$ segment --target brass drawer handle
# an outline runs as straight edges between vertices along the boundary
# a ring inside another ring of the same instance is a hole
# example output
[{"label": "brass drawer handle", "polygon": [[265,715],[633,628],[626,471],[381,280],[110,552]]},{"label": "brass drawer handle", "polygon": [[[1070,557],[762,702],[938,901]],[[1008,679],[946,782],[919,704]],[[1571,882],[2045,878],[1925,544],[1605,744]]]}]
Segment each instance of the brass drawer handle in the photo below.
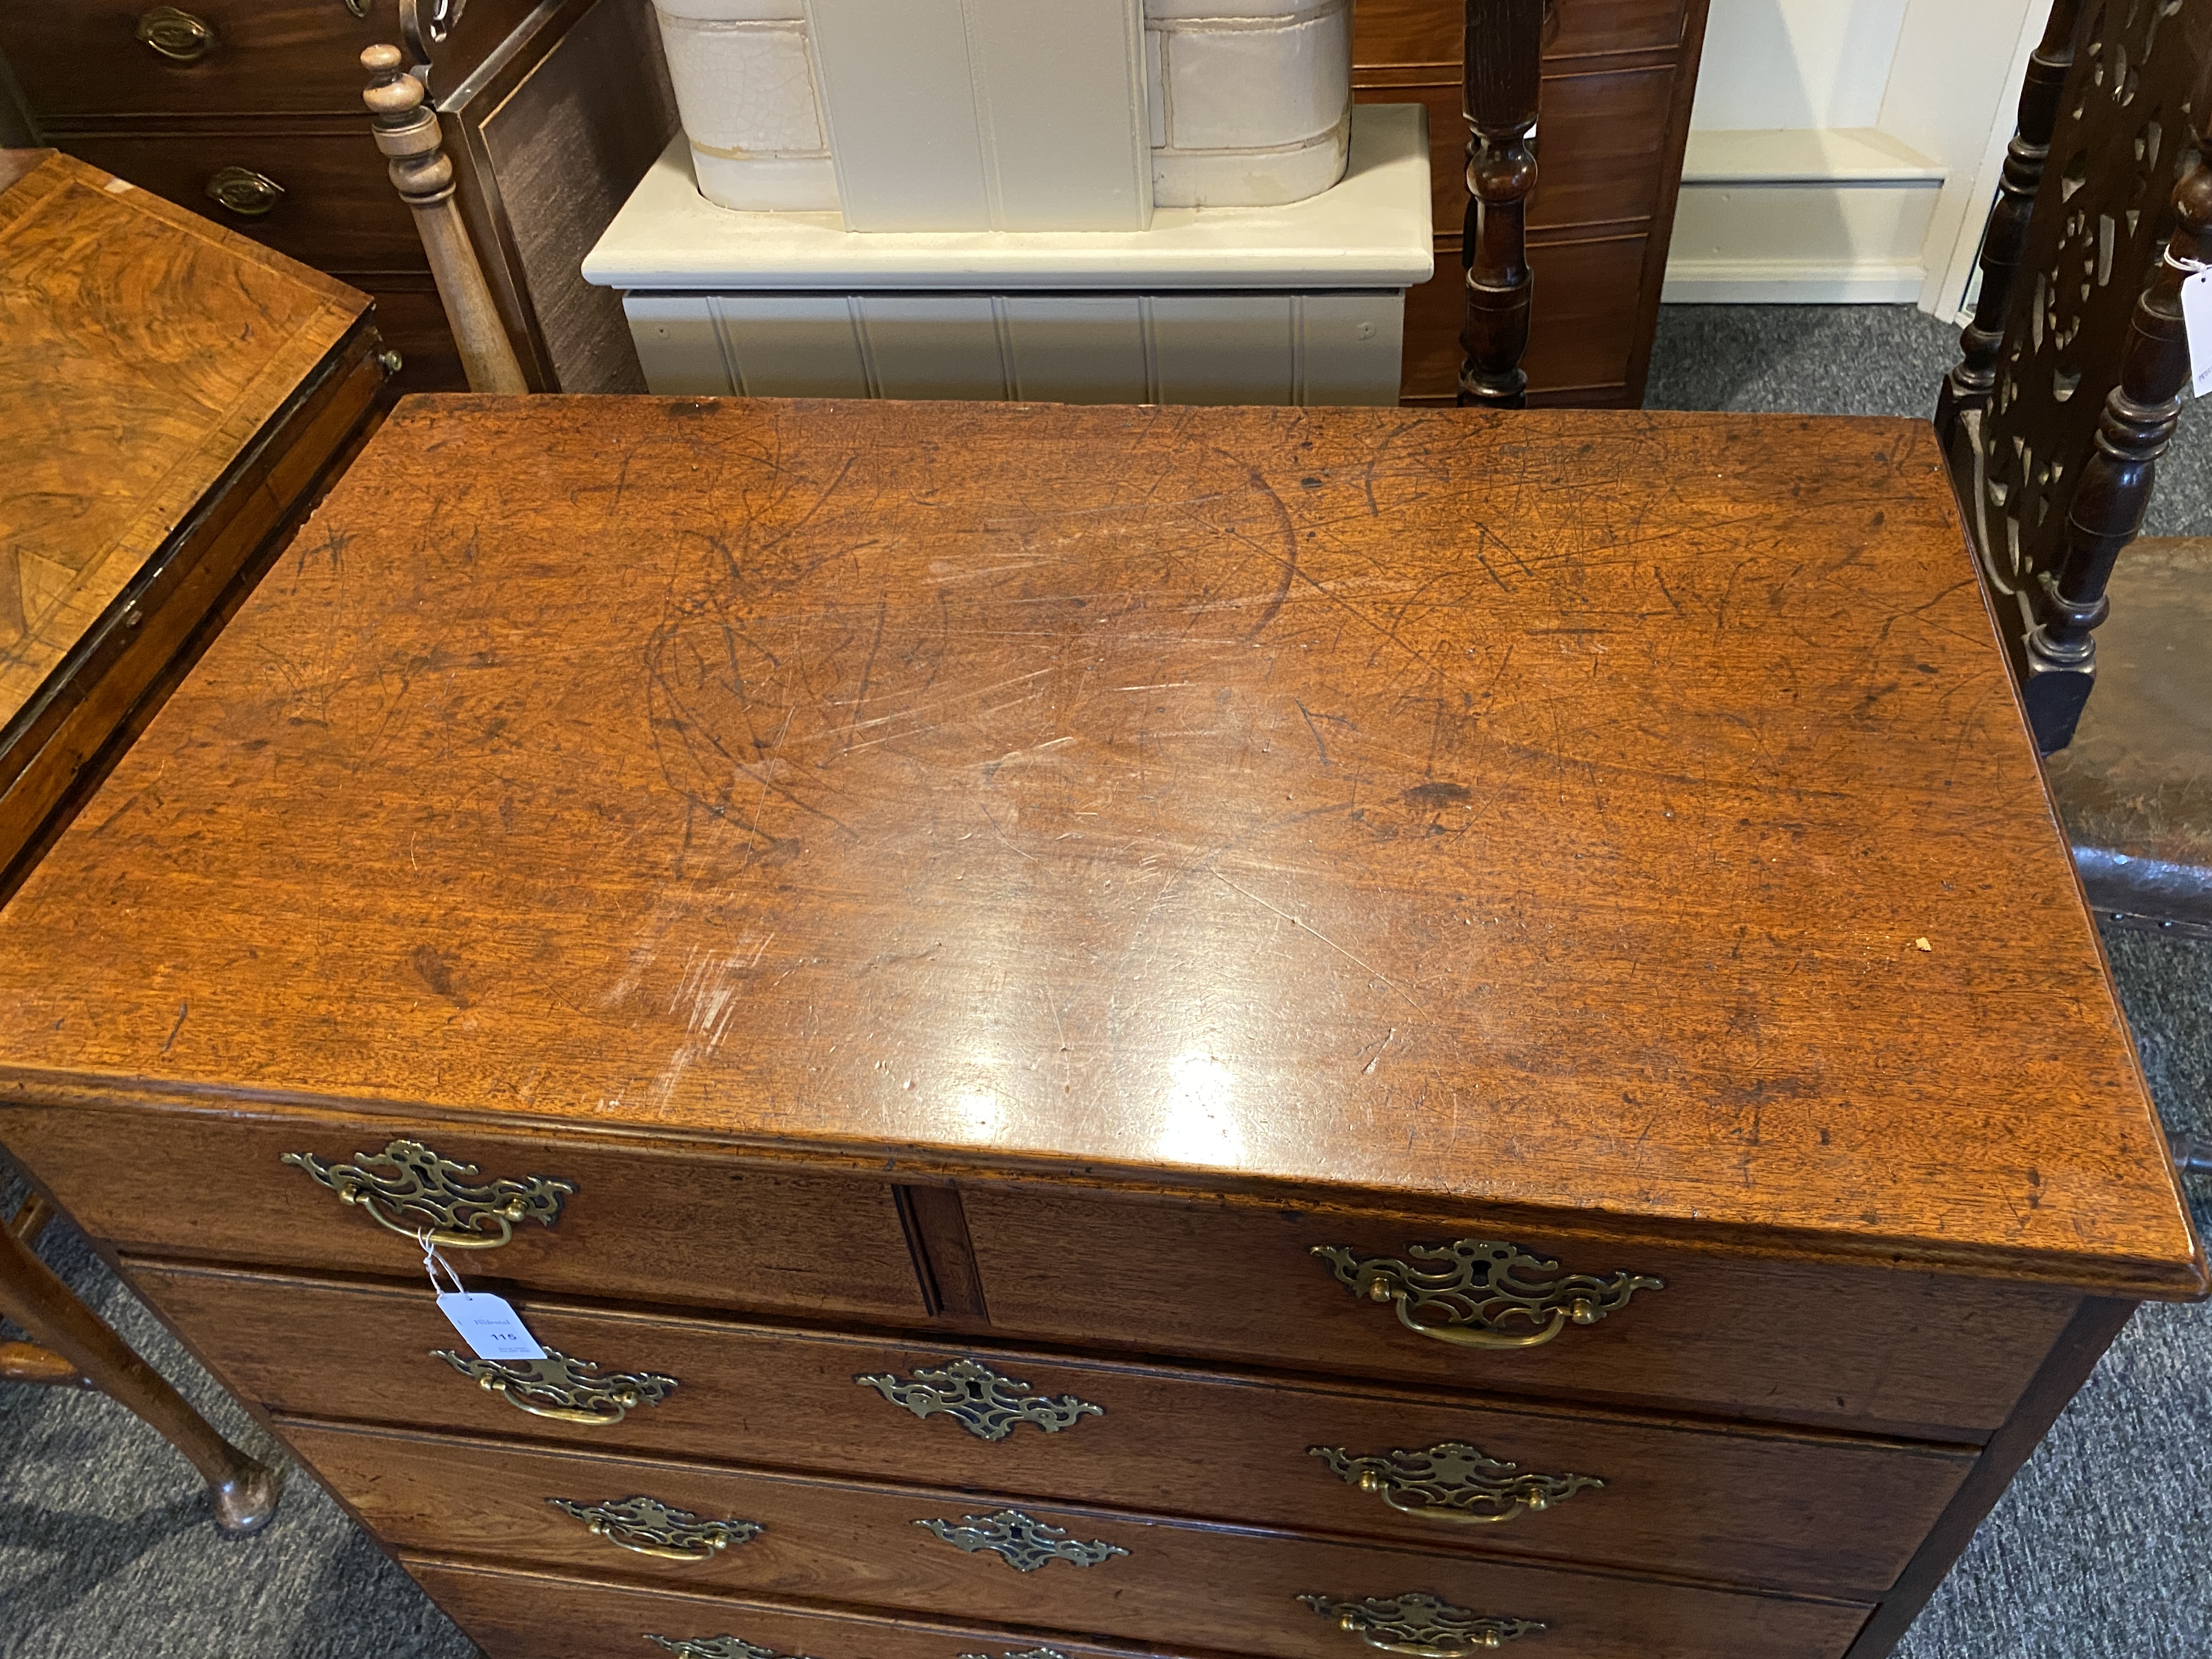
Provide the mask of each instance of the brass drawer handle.
[{"label": "brass drawer handle", "polygon": [[575,1182],[536,1176],[479,1183],[479,1169],[447,1159],[419,1141],[394,1139],[377,1156],[355,1153],[353,1162],[331,1165],[307,1152],[283,1153],[280,1162],[300,1168],[349,1206],[358,1206],[383,1227],[415,1241],[426,1231],[441,1249],[474,1249],[498,1248],[512,1240],[514,1224],[530,1218],[550,1229],[559,1219],[564,1199],[579,1191]]},{"label": "brass drawer handle", "polygon": [[544,1360],[491,1361],[464,1357],[451,1350],[432,1351],[432,1357],[440,1358],[520,1410],[541,1418],[585,1426],[611,1426],[622,1421],[632,1409],[660,1404],[679,1383],[674,1378],[646,1372],[598,1375],[594,1363],[570,1358],[547,1346]]},{"label": "brass drawer handle", "polygon": [[218,39],[213,27],[202,19],[176,8],[164,5],[149,9],[140,17],[136,32],[137,39],[161,55],[180,64],[196,62],[216,44]]},{"label": "brass drawer handle", "polygon": [[349,13],[357,19],[365,19],[368,15],[372,0],[342,0]]},{"label": "brass drawer handle", "polygon": [[1031,1393],[1028,1383],[1002,1376],[978,1360],[963,1358],[940,1368],[917,1368],[911,1382],[893,1373],[855,1375],[854,1382],[876,1389],[885,1400],[924,1419],[934,1413],[948,1413],[974,1437],[990,1443],[1004,1440],[1018,1425],[1026,1422],[1049,1434],[1073,1426],[1085,1415],[1103,1415],[1105,1408],[1068,1394],[1054,1398]]},{"label": "brass drawer handle", "polygon": [[548,1504],[585,1523],[591,1533],[626,1551],[658,1559],[690,1564],[707,1562],[732,1544],[742,1544],[761,1535],[763,1526],[747,1520],[704,1521],[694,1513],[673,1508],[648,1496],[639,1495],[618,1501],[589,1504],[558,1498],[546,1498]]},{"label": "brass drawer handle", "polygon": [[1337,1477],[1363,1491],[1377,1494],[1389,1507],[1407,1516],[1451,1524],[1494,1524],[1510,1521],[1522,1511],[1541,1511],[1583,1490],[1601,1490],[1604,1480],[1576,1474],[1522,1474],[1513,1463],[1492,1459],[1471,1443],[1443,1443],[1422,1451],[1394,1450],[1387,1455],[1352,1456],[1341,1447],[1310,1446],[1309,1454],[1323,1459]]},{"label": "brass drawer handle", "polygon": [[670,1638],[663,1635],[647,1634],[644,1639],[658,1644],[682,1659],[804,1659],[804,1656],[780,1656],[773,1650],[730,1635],[698,1638]]},{"label": "brass drawer handle", "polygon": [[[1067,1656],[1048,1647],[1041,1646],[1029,1650],[1002,1652],[997,1659],[1067,1659]],[[961,1654],[955,1659],[990,1659],[990,1656],[983,1654]]]},{"label": "brass drawer handle", "polygon": [[1592,1325],[1627,1304],[1638,1290],[1663,1290],[1663,1279],[1623,1271],[1604,1277],[1560,1273],[1559,1264],[1527,1254],[1510,1243],[1462,1239],[1443,1246],[1409,1245],[1407,1254],[1416,1261],[1443,1263],[1426,1269],[1392,1257],[1359,1257],[1346,1247],[1322,1245],[1312,1248],[1352,1295],[1394,1304],[1399,1321],[1409,1330],[1447,1343],[1486,1349],[1527,1348],[1549,1342],[1569,1323]]},{"label": "brass drawer handle", "polygon": [[966,1516],[957,1523],[942,1519],[921,1519],[913,1523],[966,1553],[985,1551],[999,1553],[1011,1565],[1023,1572],[1034,1571],[1055,1560],[1079,1567],[1094,1567],[1115,1556],[1128,1556],[1128,1550],[1101,1540],[1080,1541],[1065,1532],[1009,1507],[987,1516]]},{"label": "brass drawer handle", "polygon": [[1542,1622],[1509,1617],[1477,1614],[1446,1602],[1431,1594],[1415,1592],[1389,1599],[1336,1600],[1316,1595],[1301,1595],[1296,1599],[1374,1649],[1419,1659],[1462,1659],[1547,1628]]},{"label": "brass drawer handle", "polygon": [[259,217],[271,211],[286,193],[283,186],[264,174],[240,167],[226,167],[210,178],[204,193],[223,207],[243,216]]}]

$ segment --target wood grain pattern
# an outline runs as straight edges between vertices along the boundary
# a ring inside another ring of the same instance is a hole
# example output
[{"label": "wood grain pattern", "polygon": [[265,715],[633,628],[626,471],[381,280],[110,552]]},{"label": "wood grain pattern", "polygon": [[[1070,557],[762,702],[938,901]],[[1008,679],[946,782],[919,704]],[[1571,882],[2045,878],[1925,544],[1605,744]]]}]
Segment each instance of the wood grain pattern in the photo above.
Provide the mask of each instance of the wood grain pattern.
[{"label": "wood grain pattern", "polygon": [[0,195],[0,378],[11,430],[40,437],[0,448],[0,723],[15,717],[68,652],[367,308],[362,296],[66,157],[54,155]]},{"label": "wood grain pattern", "polygon": [[[926,1310],[892,1193],[888,1184],[649,1146],[617,1148],[554,1137],[491,1134],[420,1121],[240,1120],[240,1115],[123,1116],[66,1109],[0,1112],[0,1139],[88,1231],[121,1249],[401,1275],[419,1272],[422,1251],[282,1159],[285,1152],[308,1152],[331,1164],[379,1152],[394,1138],[420,1138],[443,1156],[481,1168],[484,1181],[540,1174],[576,1184],[553,1227],[525,1223],[507,1245],[459,1256],[470,1277],[536,1288],[623,1295],[645,1299],[918,1320]],[[473,1000],[468,975],[430,951],[411,963],[424,994],[460,1009]],[[150,1190],[126,1173],[141,1158],[168,1173]],[[192,1011],[177,1008],[180,1036]]]},{"label": "wood grain pattern", "polygon": [[[1842,1595],[1880,1590],[1893,1581],[1972,1464],[1968,1450],[1658,1419],[1358,1383],[1296,1382],[1022,1351],[990,1341],[956,1346],[666,1316],[639,1319],[532,1297],[517,1297],[537,1335],[565,1352],[678,1377],[682,1386],[665,1404],[586,1435],[516,1412],[427,1358],[453,1338],[422,1292],[134,1261],[134,1281],[251,1400],[295,1417],[378,1421],[543,1443],[580,1439],[590,1450],[652,1454],[937,1485],[1040,1499],[1079,1494],[1091,1503],[1212,1521],[1396,1540],[1422,1547],[1607,1566]],[[1495,1527],[1452,1526],[1403,1516],[1336,1478],[1310,1448],[1330,1444],[1362,1456],[1459,1440],[1532,1471],[1589,1474],[1607,1486]],[[920,1420],[854,1379],[884,1373],[903,1376],[971,1358],[1052,1399],[1070,1394],[1103,1410],[1054,1435],[1022,1426],[996,1443],[978,1439],[943,1414]]]},{"label": "wood grain pattern", "polygon": [[[1266,1654],[1283,1659],[1352,1659],[1361,1644],[1297,1601],[1301,1593],[1354,1598],[1425,1590],[1474,1611],[1543,1620],[1545,1651],[1579,1659],[1836,1659],[1865,1619],[1864,1606],[1749,1595],[1246,1528],[1200,1527],[1101,1509],[1022,1504],[1019,1512],[1080,1540],[1105,1542],[1127,1553],[1087,1567],[1059,1561],[1023,1572],[991,1551],[962,1552],[915,1523],[992,1514],[1006,1507],[1000,1496],[526,1452],[426,1437],[374,1436],[294,1425],[287,1431],[349,1506],[401,1550],[494,1559],[763,1596],[865,1606],[1026,1627],[1064,1628],[1146,1645]],[[616,1548],[545,1500],[616,1501],[647,1494],[706,1518],[751,1520],[763,1532],[701,1564],[665,1564]]]},{"label": "wood grain pattern", "polygon": [[[64,1073],[202,1087],[690,1132],[786,1150],[891,1147],[941,1170],[1083,1169],[1086,1179],[1437,1203],[1641,1231],[2170,1295],[2195,1293],[2203,1267],[1978,592],[1936,447],[1918,422],[1295,410],[466,400],[404,405],[115,779],[100,834],[65,836],[0,922],[0,1042],[16,1100]],[[470,990],[463,1008],[409,965],[428,949]]]}]

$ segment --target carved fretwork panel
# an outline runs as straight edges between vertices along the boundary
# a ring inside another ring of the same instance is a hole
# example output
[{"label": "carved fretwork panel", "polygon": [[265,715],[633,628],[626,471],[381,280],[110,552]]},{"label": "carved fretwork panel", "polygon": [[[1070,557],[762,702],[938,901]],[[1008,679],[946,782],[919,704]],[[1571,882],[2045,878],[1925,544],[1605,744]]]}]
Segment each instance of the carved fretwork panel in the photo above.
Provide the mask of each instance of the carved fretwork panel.
[{"label": "carved fretwork panel", "polygon": [[2197,158],[2191,107],[2212,33],[2212,0],[2083,0],[2074,55],[2011,294],[1993,396],[1982,419],[1979,520],[1988,576],[2001,590],[2032,594],[2039,579],[2063,563],[2069,501],[2095,443],[2100,412],[2120,376],[2131,319],[2174,226],[2172,191]]}]

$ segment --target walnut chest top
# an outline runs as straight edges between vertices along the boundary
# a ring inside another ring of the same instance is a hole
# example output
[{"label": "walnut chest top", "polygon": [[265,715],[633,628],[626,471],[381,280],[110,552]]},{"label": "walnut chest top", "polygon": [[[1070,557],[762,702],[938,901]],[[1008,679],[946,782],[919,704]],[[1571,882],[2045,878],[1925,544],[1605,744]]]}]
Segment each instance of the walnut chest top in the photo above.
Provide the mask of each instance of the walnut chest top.
[{"label": "walnut chest top", "polygon": [[1997,1272],[2128,1296],[2189,1295],[2204,1277],[2145,1091],[1979,595],[1936,445],[1921,422],[1613,414],[461,398],[407,401],[0,921],[0,1085],[12,1098],[225,1097],[689,1137],[893,1168],[1395,1203]]}]

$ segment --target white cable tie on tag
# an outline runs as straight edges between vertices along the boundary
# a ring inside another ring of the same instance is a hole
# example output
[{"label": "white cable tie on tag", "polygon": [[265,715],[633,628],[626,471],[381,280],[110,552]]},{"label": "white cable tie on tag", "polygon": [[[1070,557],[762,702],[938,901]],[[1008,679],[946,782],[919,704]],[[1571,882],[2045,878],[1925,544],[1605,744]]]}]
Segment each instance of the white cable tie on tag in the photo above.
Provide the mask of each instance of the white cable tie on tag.
[{"label": "white cable tie on tag", "polygon": [[2206,269],[2185,277],[2181,286],[2181,304],[2191,363],[2193,396],[2201,398],[2212,395],[2212,269]]},{"label": "white cable tie on tag", "polygon": [[[438,1253],[433,1237],[426,1231],[417,1235],[423,1249],[423,1262],[440,1310],[477,1358],[487,1360],[539,1360],[546,1356],[510,1304],[495,1294],[466,1292],[456,1270]],[[452,1289],[442,1288],[439,1274],[441,1268]]]}]

